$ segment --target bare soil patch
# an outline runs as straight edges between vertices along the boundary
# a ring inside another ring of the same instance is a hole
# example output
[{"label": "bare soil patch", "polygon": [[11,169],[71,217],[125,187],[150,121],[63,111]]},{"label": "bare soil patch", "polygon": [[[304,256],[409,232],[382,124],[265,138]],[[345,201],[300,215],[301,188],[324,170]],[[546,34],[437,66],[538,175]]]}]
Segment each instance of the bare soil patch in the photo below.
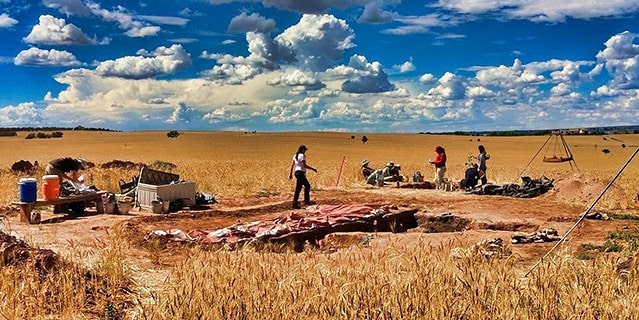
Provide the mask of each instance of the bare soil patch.
[{"label": "bare soil patch", "polygon": [[[327,188],[314,191],[312,197],[320,204],[391,204],[403,207],[417,208],[418,227],[403,233],[368,234],[364,233],[334,234],[327,237],[325,243],[336,248],[365,244],[383,251],[384,244],[401,242],[409,246],[427,242],[430,246],[471,245],[485,239],[500,237],[509,245],[514,232],[533,232],[546,228],[555,228],[561,236],[571,227],[590,201],[603,189],[604,183],[588,180],[578,176],[566,176],[556,179],[556,188],[539,197],[527,199],[498,196],[472,195],[459,191],[450,192],[424,189],[409,189],[390,187],[378,188],[366,186],[346,189]],[[141,270],[138,276],[151,278],[147,283],[157,283],[165,273],[156,270],[178,265],[179,243],[154,248],[159,258],[154,262],[144,237],[156,230],[213,230],[240,223],[277,218],[292,213],[290,195],[275,195],[268,197],[218,198],[218,204],[170,214],[154,214],[147,211],[132,210],[129,215],[98,215],[91,213],[71,220],[47,211],[42,211],[42,220],[48,222],[37,225],[29,225],[18,221],[18,210],[12,207],[0,208],[1,214],[5,216],[4,230],[20,239],[24,239],[36,247],[49,249],[62,254],[97,241],[107,241],[114,228],[120,228],[133,245],[127,255]],[[606,220],[585,220],[574,232],[564,246],[571,252],[582,252],[581,243],[602,244],[610,231],[639,229],[639,220]],[[512,251],[520,257],[519,266],[523,268],[530,266],[551,247],[553,243],[512,244]],[[631,210],[625,210],[624,214],[638,214]]]}]

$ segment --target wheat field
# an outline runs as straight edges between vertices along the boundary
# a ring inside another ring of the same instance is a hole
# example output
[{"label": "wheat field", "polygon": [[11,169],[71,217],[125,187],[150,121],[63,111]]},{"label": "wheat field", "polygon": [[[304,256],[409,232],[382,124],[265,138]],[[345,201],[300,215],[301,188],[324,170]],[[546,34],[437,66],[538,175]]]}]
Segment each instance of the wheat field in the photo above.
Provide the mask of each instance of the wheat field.
[{"label": "wheat field", "polygon": [[[487,259],[477,255],[454,260],[447,255],[454,244],[435,247],[425,242],[411,247],[395,242],[386,248],[368,248],[357,246],[333,254],[317,251],[275,253],[269,252],[185,249],[179,267],[168,268],[168,277],[152,287],[136,278],[128,254],[133,246],[115,229],[108,242],[95,242],[89,251],[78,251],[67,258],[69,266],[43,275],[34,265],[0,268],[0,319],[405,319],[639,319],[639,281],[637,263],[619,271],[617,266],[631,251],[610,254],[591,260],[581,260],[562,252],[524,278],[511,259]],[[0,155],[3,179],[0,185],[0,200],[7,204],[17,198],[17,181],[22,176],[8,170],[12,163],[21,159],[43,163],[58,156],[83,157],[99,166],[86,171],[87,181],[104,190],[117,191],[118,179],[128,179],[135,171],[99,168],[100,164],[116,159],[149,164],[160,162],[174,163],[182,179],[196,181],[198,191],[212,193],[219,199],[250,196],[260,192],[292,194],[293,183],[288,178],[291,159],[299,144],[308,145],[308,163],[318,168],[319,174],[309,173],[314,189],[335,187],[344,161],[339,187],[347,189],[362,186],[359,168],[361,159],[369,159],[374,168],[391,161],[401,164],[404,176],[420,170],[428,178],[433,170],[426,164],[437,144],[445,147],[449,158],[447,175],[452,179],[461,178],[466,161],[477,154],[477,145],[483,143],[491,157],[488,163],[490,180],[496,183],[517,182],[520,174],[536,177],[572,172],[568,163],[550,164],[540,161],[544,155],[552,156],[553,149],[539,150],[549,137],[481,137],[407,134],[366,134],[369,142],[361,143],[362,134],[338,133],[286,133],[186,132],[174,139],[167,138],[165,132],[65,132],[63,139],[25,140],[23,135],[0,138],[6,152]],[[608,182],[639,146],[639,136],[633,135],[605,136],[566,136],[580,172]],[[629,194],[637,194],[639,164],[634,160],[615,184]],[[73,263],[86,255],[98,255],[88,267]]]},{"label": "wheat field", "polygon": [[[18,160],[38,161],[42,167],[50,160],[61,156],[82,157],[99,166],[86,172],[87,183],[96,185],[99,189],[117,192],[119,179],[128,180],[138,172],[115,169],[100,169],[99,165],[116,159],[148,164],[168,162],[178,166],[173,171],[186,180],[195,181],[199,191],[211,193],[220,198],[252,195],[260,192],[275,193],[289,193],[294,185],[288,178],[292,157],[300,143],[309,146],[307,154],[308,163],[318,168],[318,174],[310,173],[309,178],[315,189],[338,186],[349,187],[361,185],[360,160],[369,159],[373,168],[383,167],[389,160],[401,165],[403,175],[408,176],[419,170],[428,179],[432,179],[433,169],[426,162],[435,156],[434,147],[440,145],[445,148],[448,158],[447,176],[454,181],[462,178],[466,162],[477,155],[477,146],[482,143],[491,157],[488,163],[488,175],[492,183],[518,183],[520,174],[536,178],[544,175],[551,178],[561,173],[578,172],[567,163],[556,164],[541,162],[544,156],[563,155],[562,148],[547,136],[507,137],[487,137],[410,134],[368,134],[317,132],[285,133],[204,132],[184,132],[177,138],[169,139],[163,131],[137,132],[101,132],[67,131],[62,139],[41,139],[25,140],[23,131],[16,137],[1,137],[0,141],[8,152],[0,154],[0,169],[3,165],[7,170],[1,171],[5,177],[0,184],[0,201],[8,202],[16,198],[16,182],[22,176],[7,169]],[[566,140],[574,156],[577,170],[602,181],[611,179],[639,145],[639,135],[617,135],[613,136],[566,136]],[[639,162],[633,161],[616,184],[627,190],[639,190]],[[365,144],[360,140],[364,135],[369,139]],[[41,170],[33,174],[38,178],[43,174]],[[603,153],[602,149],[609,149],[610,153]]]}]

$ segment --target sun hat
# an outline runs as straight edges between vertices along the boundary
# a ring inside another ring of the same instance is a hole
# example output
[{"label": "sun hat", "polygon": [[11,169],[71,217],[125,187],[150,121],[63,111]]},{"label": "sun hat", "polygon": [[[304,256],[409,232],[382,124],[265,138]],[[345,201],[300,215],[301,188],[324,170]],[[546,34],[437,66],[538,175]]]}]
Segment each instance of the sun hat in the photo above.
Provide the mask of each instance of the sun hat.
[{"label": "sun hat", "polygon": [[365,159],[361,161],[361,165],[364,166],[370,163],[370,161],[366,159]]}]

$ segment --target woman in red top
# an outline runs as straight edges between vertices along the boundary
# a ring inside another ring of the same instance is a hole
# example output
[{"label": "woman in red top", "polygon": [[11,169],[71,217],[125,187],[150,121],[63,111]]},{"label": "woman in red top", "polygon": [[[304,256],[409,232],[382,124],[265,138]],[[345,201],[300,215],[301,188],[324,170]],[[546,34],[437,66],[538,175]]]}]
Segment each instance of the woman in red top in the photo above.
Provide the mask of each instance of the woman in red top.
[{"label": "woman in red top", "polygon": [[429,163],[434,165],[436,169],[435,180],[437,190],[438,189],[445,189],[444,180],[444,175],[446,171],[446,159],[447,161],[445,150],[442,146],[437,146],[434,151],[437,153],[435,161],[429,159]]}]

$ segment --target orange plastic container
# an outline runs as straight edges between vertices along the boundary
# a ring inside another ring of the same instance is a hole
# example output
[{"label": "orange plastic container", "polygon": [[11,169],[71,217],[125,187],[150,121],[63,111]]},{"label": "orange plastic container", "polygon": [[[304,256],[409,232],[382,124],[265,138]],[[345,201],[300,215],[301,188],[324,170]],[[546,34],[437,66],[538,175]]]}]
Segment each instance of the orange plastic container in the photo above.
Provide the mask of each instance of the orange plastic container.
[{"label": "orange plastic container", "polygon": [[60,183],[58,175],[46,175],[42,177],[43,181],[43,194],[45,200],[55,200],[59,198],[60,190]]}]

